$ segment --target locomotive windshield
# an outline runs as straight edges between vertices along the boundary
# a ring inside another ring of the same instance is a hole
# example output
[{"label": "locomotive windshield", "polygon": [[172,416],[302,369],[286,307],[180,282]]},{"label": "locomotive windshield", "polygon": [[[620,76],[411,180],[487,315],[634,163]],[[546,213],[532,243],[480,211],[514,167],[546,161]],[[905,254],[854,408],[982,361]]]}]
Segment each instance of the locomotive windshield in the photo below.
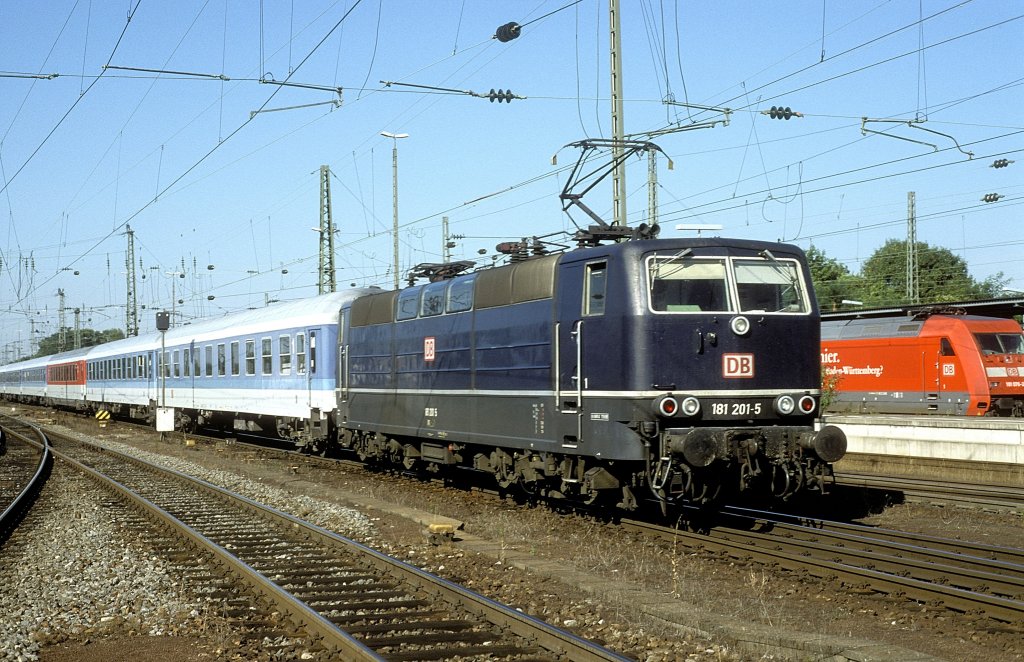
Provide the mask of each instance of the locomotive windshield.
[{"label": "locomotive windshield", "polygon": [[707,259],[682,255],[669,257],[654,257],[648,260],[648,278],[650,305],[655,312],[756,312],[806,313],[811,309],[798,264],[793,260],[763,259]]},{"label": "locomotive windshield", "polygon": [[1024,335],[1012,333],[976,333],[974,336],[979,347],[984,355],[997,354],[1024,354]]}]

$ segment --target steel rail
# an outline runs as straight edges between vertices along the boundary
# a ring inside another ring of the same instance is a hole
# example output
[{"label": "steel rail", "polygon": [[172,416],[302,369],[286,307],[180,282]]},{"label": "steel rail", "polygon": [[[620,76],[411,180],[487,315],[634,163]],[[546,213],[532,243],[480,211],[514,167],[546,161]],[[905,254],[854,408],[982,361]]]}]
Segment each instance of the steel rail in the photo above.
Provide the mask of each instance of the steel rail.
[{"label": "steel rail", "polygon": [[[719,552],[741,561],[750,560],[773,563],[790,570],[806,572],[823,579],[838,578],[854,586],[862,587],[873,592],[901,595],[925,602],[940,601],[949,609],[964,612],[980,611],[991,618],[1008,622],[1018,622],[1024,614],[1024,601],[953,587],[858,566],[846,562],[848,549],[795,542],[776,537],[767,539],[762,535],[731,530],[726,533],[717,530],[713,536],[668,528],[642,522],[624,520],[623,525],[649,535],[656,535],[672,541],[682,541],[689,546]],[[764,546],[767,541],[775,545],[774,550]],[[808,556],[808,552],[817,553],[818,557]]]},{"label": "steel rail", "polygon": [[[206,481],[102,447],[102,453],[113,455],[121,460],[179,481],[184,481],[220,499],[226,499],[266,519],[282,521],[301,537],[369,559],[378,567],[416,586],[419,590],[440,600],[460,605],[478,617],[555,654],[571,660],[590,661],[606,660],[622,662],[628,659],[612,651],[481,595],[354,541]],[[249,580],[263,593],[287,606],[286,611],[328,646],[346,654],[346,659],[361,660],[400,659],[401,654],[382,657],[304,603],[296,599],[265,577],[260,575]],[[134,495],[131,500],[161,519],[168,521],[205,549],[212,543],[217,556],[240,576],[258,572],[229,551],[209,541],[197,531],[173,518],[146,498]],[[74,462],[90,475],[99,474],[83,464]]]},{"label": "steel rail", "polygon": [[141,511],[154,521],[173,530],[199,548],[208,551],[237,577],[269,600],[287,616],[297,623],[329,650],[343,654],[349,659],[356,661],[380,661],[384,659],[335,626],[313,610],[228,551],[147,499],[113,479],[60,451],[53,451],[56,457],[74,467],[105,488],[115,493]]},{"label": "steel rail", "polygon": [[[24,516],[31,508],[36,498],[41,491],[49,476],[52,468],[53,457],[48,439],[45,433],[39,428],[6,415],[0,415],[0,421],[6,421],[2,428],[9,434],[40,450],[40,456],[38,464],[32,476],[26,483],[24,487],[6,507],[0,515],[0,543],[7,539]],[[35,440],[13,428],[13,426],[26,427],[33,431],[39,441]]]},{"label": "steel rail", "polygon": [[971,483],[965,483],[910,477],[890,476],[853,472],[835,472],[837,485],[896,491],[901,492],[907,496],[925,498],[930,500],[977,506],[989,506],[1014,509],[1024,508],[1024,492],[1020,487]]}]

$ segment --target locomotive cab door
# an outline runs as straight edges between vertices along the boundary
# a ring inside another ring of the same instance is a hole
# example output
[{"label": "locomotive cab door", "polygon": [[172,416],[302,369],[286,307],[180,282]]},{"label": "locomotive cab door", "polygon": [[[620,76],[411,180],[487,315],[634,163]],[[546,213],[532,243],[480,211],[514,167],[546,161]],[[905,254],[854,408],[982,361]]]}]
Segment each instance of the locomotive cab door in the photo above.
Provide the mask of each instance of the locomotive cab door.
[{"label": "locomotive cab door", "polygon": [[601,259],[567,266],[560,278],[556,330],[557,339],[556,356],[556,386],[557,410],[563,418],[561,433],[563,447],[574,448],[584,442],[584,423],[589,413],[585,392],[589,385],[589,349],[597,350],[594,333],[599,333],[604,314],[607,289],[607,260]]}]

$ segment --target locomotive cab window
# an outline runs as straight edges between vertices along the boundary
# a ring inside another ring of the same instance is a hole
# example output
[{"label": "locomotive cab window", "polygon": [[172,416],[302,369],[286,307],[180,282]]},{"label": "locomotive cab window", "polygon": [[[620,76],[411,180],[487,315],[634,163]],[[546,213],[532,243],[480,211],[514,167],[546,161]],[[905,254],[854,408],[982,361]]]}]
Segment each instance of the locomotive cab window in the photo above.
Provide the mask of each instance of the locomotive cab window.
[{"label": "locomotive cab window", "polygon": [[943,336],[940,341],[940,356],[956,356],[955,352],[949,339]]},{"label": "locomotive cab window", "polygon": [[651,309],[657,312],[684,312],[729,311],[731,308],[728,294],[726,266],[724,260],[714,260],[686,258],[654,258],[648,262],[649,275],[648,282]]},{"label": "locomotive cab window", "polygon": [[603,315],[605,311],[607,278],[607,266],[605,262],[587,264],[584,287],[584,315]]},{"label": "locomotive cab window", "polygon": [[974,337],[983,355],[1002,354],[1024,354],[1024,335],[1017,333],[975,333]]},{"label": "locomotive cab window", "polygon": [[767,312],[804,313],[809,311],[808,299],[802,286],[798,264],[794,261],[769,258],[764,260],[735,260],[734,265],[740,312]]}]

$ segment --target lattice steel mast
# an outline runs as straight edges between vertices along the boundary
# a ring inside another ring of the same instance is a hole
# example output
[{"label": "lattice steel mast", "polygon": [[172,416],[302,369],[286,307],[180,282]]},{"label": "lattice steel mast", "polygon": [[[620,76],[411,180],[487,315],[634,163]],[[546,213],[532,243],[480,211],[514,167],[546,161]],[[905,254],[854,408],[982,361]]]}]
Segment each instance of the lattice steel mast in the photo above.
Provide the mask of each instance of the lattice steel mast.
[{"label": "lattice steel mast", "polygon": [[320,236],[319,261],[318,294],[336,292],[334,234],[334,227],[331,209],[330,172],[328,165],[321,165],[320,170],[320,223],[319,232]]}]

